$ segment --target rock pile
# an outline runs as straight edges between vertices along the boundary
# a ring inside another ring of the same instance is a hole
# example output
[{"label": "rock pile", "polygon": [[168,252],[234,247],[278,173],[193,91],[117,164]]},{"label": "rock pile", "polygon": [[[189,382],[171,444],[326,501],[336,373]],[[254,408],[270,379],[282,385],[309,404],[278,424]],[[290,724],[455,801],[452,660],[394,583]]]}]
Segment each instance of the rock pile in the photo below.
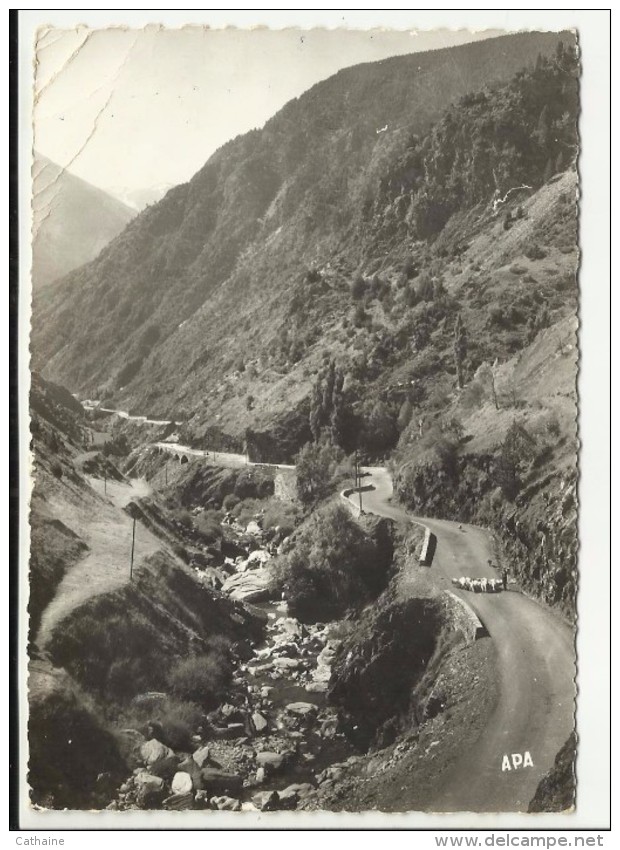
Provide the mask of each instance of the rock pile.
[{"label": "rock pile", "polygon": [[[119,790],[109,809],[201,809],[231,811],[263,811],[290,810],[309,803],[320,785],[335,780],[329,764],[329,754],[351,751],[339,731],[336,711],[324,703],[334,657],[341,641],[330,636],[330,627],[322,624],[306,625],[287,615],[287,603],[271,604],[265,616],[267,637],[263,646],[253,646],[248,640],[234,647],[239,662],[226,702],[204,717],[201,727],[195,731],[193,752],[176,752],[166,745],[161,723],[150,721],[147,739],[130,729],[137,766]],[[257,603],[269,598],[269,561],[273,554],[262,546],[261,530],[257,521],[238,529],[231,523],[247,556],[227,557],[222,567],[195,568],[202,580],[215,586],[239,601]],[[252,535],[251,546],[244,543]]]}]

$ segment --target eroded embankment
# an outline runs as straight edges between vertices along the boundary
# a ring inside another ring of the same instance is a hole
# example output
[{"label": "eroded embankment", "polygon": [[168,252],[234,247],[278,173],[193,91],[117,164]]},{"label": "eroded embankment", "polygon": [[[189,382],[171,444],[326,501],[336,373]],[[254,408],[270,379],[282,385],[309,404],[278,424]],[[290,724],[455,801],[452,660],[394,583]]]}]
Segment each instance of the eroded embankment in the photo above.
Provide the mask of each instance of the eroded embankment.
[{"label": "eroded embankment", "polygon": [[479,641],[470,612],[451,594],[439,590],[428,567],[421,566],[420,557],[425,538],[423,526],[412,525],[399,537],[395,559],[397,568],[386,591],[347,630],[336,655],[327,698],[338,707],[340,727],[363,755],[337,767],[329,784],[319,787],[316,797],[304,802],[304,809],[362,810],[370,807],[386,811],[404,811],[420,808],[435,795],[455,759],[481,732],[497,698],[494,670],[494,649],[490,640]]},{"label": "eroded embankment", "polygon": [[[166,742],[187,749],[207,707],[213,708],[224,699],[240,656],[247,653],[248,641],[261,641],[266,617],[200,585],[193,576],[162,552],[151,557],[136,568],[133,581],[111,592],[99,594],[73,610],[52,633],[46,648],[47,659],[31,666],[29,685],[31,754],[30,775],[33,802],[50,807],[84,807],[106,805],[125,775],[140,728],[151,719],[159,723]],[[57,730],[64,725],[73,730],[69,747],[63,746]]]},{"label": "eroded embankment", "polygon": [[404,466],[395,480],[395,489],[403,503],[420,515],[474,523],[492,529],[498,542],[502,557],[521,587],[537,599],[555,608],[569,621],[574,622],[577,581],[577,553],[578,549],[576,480],[574,470],[555,471],[538,478],[512,501],[502,498],[496,487],[501,472],[499,461],[493,455],[466,455],[459,458],[451,470],[445,470],[439,462],[430,460]]}]

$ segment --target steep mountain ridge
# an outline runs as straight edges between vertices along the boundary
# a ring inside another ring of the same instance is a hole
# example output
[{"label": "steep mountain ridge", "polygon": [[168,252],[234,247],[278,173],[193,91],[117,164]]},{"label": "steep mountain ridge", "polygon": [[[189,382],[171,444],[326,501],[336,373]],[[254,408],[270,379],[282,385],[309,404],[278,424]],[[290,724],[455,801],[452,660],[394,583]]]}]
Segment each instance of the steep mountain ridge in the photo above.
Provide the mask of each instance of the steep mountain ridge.
[{"label": "steep mountain ridge", "polygon": [[46,286],[93,259],[112,239],[118,235],[135,215],[136,211],[102,190],[77,177],[40,154],[35,153],[33,168],[33,257],[32,277],[34,289]]},{"label": "steep mountain ridge", "polygon": [[[356,274],[376,264],[391,279],[416,241],[376,229],[377,199],[387,208],[394,201],[381,195],[387,177],[448,105],[473,91],[508,81],[519,68],[556,49],[559,40],[574,41],[570,34],[524,33],[441,51],[407,56],[345,70],[288,104],[260,131],[254,131],[223,146],[189,183],[171,190],[161,202],[145,211],[91,264],[75,272],[35,301],[33,348],[35,364],[45,364],[46,375],[88,395],[104,394],[122,406],[187,420],[189,436],[200,439],[208,423],[240,435],[248,425],[271,429],[283,414],[304,409],[325,354],[317,340],[324,335],[334,355],[350,353],[350,342],[341,333],[350,305],[349,287]],[[378,321],[383,307],[371,307]]]}]

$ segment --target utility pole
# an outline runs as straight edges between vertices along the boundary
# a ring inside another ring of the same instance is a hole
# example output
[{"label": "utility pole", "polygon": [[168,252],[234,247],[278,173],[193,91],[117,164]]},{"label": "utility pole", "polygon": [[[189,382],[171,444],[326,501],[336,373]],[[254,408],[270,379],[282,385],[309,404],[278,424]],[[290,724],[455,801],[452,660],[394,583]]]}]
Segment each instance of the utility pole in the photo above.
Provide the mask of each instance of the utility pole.
[{"label": "utility pole", "polygon": [[136,520],[135,516],[133,519],[132,538],[131,556],[130,563],[130,581],[134,580],[133,579],[133,566],[134,558],[135,540]]},{"label": "utility pole", "polygon": [[[359,506],[359,512],[360,516],[363,515],[362,496],[362,491],[361,472],[358,475],[358,484]],[[359,466],[358,471],[359,473]]]}]

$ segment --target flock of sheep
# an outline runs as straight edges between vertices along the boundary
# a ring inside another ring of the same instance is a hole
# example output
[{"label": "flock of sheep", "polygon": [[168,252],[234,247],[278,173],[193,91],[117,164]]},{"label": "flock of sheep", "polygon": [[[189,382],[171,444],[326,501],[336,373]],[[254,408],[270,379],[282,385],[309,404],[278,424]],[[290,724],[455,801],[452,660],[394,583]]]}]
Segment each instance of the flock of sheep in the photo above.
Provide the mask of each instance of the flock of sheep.
[{"label": "flock of sheep", "polygon": [[467,590],[477,593],[497,593],[503,590],[503,581],[500,579],[474,578],[468,577],[452,578],[453,585],[463,590]]}]

